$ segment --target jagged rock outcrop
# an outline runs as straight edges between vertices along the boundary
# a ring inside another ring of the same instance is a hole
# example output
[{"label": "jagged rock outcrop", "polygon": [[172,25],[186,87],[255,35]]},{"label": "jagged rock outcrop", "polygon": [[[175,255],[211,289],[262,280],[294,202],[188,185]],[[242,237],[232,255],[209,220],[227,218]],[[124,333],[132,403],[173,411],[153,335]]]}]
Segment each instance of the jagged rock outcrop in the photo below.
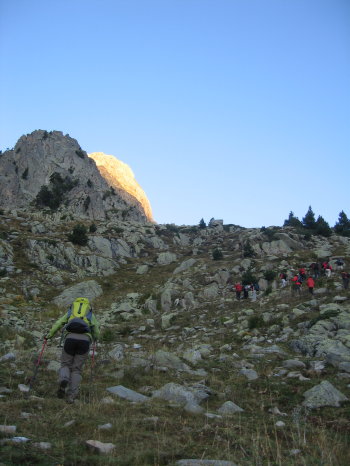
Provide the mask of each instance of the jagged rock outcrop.
[{"label": "jagged rock outcrop", "polygon": [[20,137],[13,150],[9,150],[3,153],[0,158],[0,207],[8,209],[26,209],[30,206],[38,210],[49,209],[60,217],[70,215],[75,218],[87,218],[96,220],[113,219],[133,220],[145,222],[148,218],[140,202],[123,187],[111,182],[112,175],[106,179],[102,176],[93,159],[87,156],[86,152],[82,150],[77,141],[59,131],[48,132],[41,130],[36,130],[30,134]]},{"label": "jagged rock outcrop", "polygon": [[142,206],[146,216],[149,221],[153,221],[152,209],[149,201],[145,193],[136,180],[134,174],[129,166],[112,155],[108,155],[101,152],[96,152],[88,154],[95,162],[103,178],[112,186],[116,189],[120,189],[135,198]]}]

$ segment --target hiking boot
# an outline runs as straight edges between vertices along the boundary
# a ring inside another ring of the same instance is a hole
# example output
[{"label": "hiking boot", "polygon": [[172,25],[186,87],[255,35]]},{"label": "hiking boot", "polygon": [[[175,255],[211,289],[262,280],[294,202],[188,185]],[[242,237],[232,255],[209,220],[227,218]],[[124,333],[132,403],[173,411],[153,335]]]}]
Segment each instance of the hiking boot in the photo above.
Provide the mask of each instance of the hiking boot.
[{"label": "hiking boot", "polygon": [[57,397],[63,399],[65,395],[65,390],[68,384],[68,380],[62,380],[59,385],[59,387],[57,393]]}]

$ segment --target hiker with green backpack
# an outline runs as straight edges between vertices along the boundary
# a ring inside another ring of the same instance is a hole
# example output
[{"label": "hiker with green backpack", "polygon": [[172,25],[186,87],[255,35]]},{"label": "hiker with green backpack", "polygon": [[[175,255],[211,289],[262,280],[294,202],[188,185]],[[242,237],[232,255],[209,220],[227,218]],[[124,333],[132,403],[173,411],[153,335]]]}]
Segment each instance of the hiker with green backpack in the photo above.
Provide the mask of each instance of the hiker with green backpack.
[{"label": "hiker with green backpack", "polygon": [[96,342],[99,336],[99,325],[93,313],[89,300],[86,298],[77,298],[72,304],[66,314],[56,321],[47,335],[46,339],[52,338],[59,329],[63,328],[65,338],[61,358],[61,366],[59,372],[59,387],[57,393],[58,398],[65,398],[67,388],[67,403],[73,403],[78,394],[81,377],[81,372],[88,356],[91,342]]}]

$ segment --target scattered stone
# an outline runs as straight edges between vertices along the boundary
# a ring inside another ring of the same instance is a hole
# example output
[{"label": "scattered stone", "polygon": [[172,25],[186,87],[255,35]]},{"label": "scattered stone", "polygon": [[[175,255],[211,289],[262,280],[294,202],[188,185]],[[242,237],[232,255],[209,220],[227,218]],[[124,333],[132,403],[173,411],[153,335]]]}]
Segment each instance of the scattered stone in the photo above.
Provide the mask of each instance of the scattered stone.
[{"label": "scattered stone", "polygon": [[11,434],[16,432],[17,427],[14,425],[0,425],[0,432],[2,433]]},{"label": "scattered stone", "polygon": [[276,427],[285,427],[286,424],[282,421],[278,421],[275,423]]},{"label": "scattered stone", "polygon": [[117,385],[119,386],[115,386],[105,389],[114,395],[115,395],[132,402],[141,403],[146,402],[150,400],[150,398],[130,389],[127,388],[121,385]]},{"label": "scattered stone", "polygon": [[326,381],[322,381],[319,385],[315,386],[302,395],[306,398],[302,405],[312,409],[326,406],[339,407],[341,402],[348,401],[348,398],[335,388],[330,382]]},{"label": "scattered stone", "polygon": [[30,391],[30,387],[26,386],[28,385],[22,384],[18,384],[18,387],[20,391],[24,393],[28,393]]},{"label": "scattered stone", "polygon": [[246,369],[244,368],[239,371],[239,374],[244,376],[250,381],[258,379],[259,377],[256,371],[252,369]]},{"label": "scattered stone", "polygon": [[153,392],[153,398],[159,398],[176,403],[183,406],[187,405],[187,403],[199,404],[202,401],[208,398],[211,392],[207,387],[199,385],[191,387],[186,387],[179,384],[173,383],[168,383],[159,389]]},{"label": "scattered stone", "polygon": [[0,362],[9,361],[15,360],[16,359],[16,355],[13,353],[11,352],[6,354],[1,357],[0,358]]},{"label": "scattered stone", "polygon": [[52,448],[52,444],[49,442],[36,442],[32,444],[34,445],[33,446],[42,450],[48,450]]},{"label": "scattered stone", "polygon": [[290,359],[292,360],[287,360],[283,362],[282,366],[288,369],[301,369],[306,367],[305,363],[302,362],[302,361],[295,359]]},{"label": "scattered stone", "polygon": [[227,416],[239,412],[243,412],[244,410],[237,405],[231,401],[227,401],[218,409],[218,413],[221,415]]},{"label": "scattered stone", "polygon": [[110,423],[105,423],[107,424],[99,425],[98,424],[98,429],[101,430],[108,430],[112,428],[114,426]]},{"label": "scattered stone", "polygon": [[65,428],[69,427],[75,424],[76,421],[75,420],[71,420],[67,422],[62,426]]},{"label": "scattered stone", "polygon": [[287,416],[287,414],[283,412],[279,412],[281,411],[277,408],[279,407],[274,407],[269,409],[269,412],[275,415],[286,416]]},{"label": "scattered stone", "polygon": [[115,445],[111,443],[104,443],[97,440],[88,440],[87,439],[86,444],[89,448],[94,450],[102,454],[109,454],[115,447]]}]

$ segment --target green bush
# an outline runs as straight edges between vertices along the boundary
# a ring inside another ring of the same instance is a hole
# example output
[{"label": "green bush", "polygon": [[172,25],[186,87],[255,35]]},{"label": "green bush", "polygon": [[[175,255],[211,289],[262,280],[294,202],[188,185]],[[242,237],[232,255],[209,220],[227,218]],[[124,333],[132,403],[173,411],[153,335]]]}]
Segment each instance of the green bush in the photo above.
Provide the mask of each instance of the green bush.
[{"label": "green bush", "polygon": [[256,328],[260,328],[264,326],[264,321],[261,315],[253,315],[249,317],[248,322],[248,328],[251,330]]},{"label": "green bush", "polygon": [[223,259],[223,254],[221,250],[217,248],[212,252],[212,256],[213,260],[219,260]]},{"label": "green bush", "polygon": [[36,207],[48,207],[52,210],[56,210],[64,200],[65,194],[78,185],[78,180],[73,180],[67,176],[64,179],[59,173],[55,172],[50,176],[50,183],[47,187],[46,185],[42,186],[39,192],[36,197],[35,202]]},{"label": "green bush", "polygon": [[256,255],[252,247],[249,238],[245,243],[243,249],[243,256],[246,257],[254,257]]},{"label": "green bush", "polygon": [[253,284],[258,282],[257,278],[252,273],[249,269],[248,271],[244,272],[242,276],[242,285],[248,285],[252,283],[254,283]]},{"label": "green bush", "polygon": [[89,228],[89,232],[92,233],[96,232],[97,230],[97,226],[93,223],[92,223]]},{"label": "green bush", "polygon": [[264,276],[265,280],[270,281],[274,280],[274,279],[276,276],[276,272],[275,272],[271,270],[267,270],[264,272]]},{"label": "green bush", "polygon": [[75,244],[83,246],[85,246],[88,242],[87,230],[85,226],[81,224],[78,224],[74,226],[72,233],[68,235],[68,240]]}]

